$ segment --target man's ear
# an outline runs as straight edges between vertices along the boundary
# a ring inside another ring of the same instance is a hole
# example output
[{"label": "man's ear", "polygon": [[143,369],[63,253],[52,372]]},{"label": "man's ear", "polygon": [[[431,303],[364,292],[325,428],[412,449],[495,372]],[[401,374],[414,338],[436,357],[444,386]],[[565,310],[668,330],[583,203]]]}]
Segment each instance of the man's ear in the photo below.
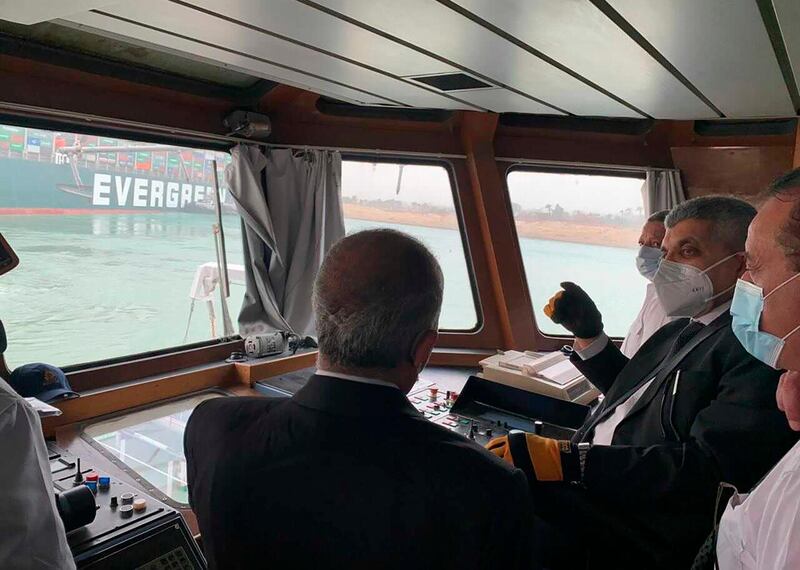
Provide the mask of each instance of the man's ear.
[{"label": "man's ear", "polygon": [[739,252],[734,259],[738,263],[737,270],[737,274],[739,278],[743,278],[742,277],[746,271],[746,252]]},{"label": "man's ear", "polygon": [[413,365],[417,371],[421,371],[426,366],[435,345],[438,339],[438,332],[434,330],[429,330],[422,333],[416,343],[412,348],[412,352],[411,356]]}]

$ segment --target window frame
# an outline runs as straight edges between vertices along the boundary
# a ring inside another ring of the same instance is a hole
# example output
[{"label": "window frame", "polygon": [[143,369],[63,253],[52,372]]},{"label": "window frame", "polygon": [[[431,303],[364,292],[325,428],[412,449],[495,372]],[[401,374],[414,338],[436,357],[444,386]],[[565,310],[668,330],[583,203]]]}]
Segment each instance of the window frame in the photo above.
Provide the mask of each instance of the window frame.
[{"label": "window frame", "polygon": [[[94,361],[74,363],[59,367],[65,372],[73,389],[77,391],[101,388],[150,376],[168,373],[182,368],[207,364],[227,358],[231,352],[244,350],[243,338],[237,334],[232,336],[160,348],[150,351],[122,355]],[[183,147],[188,149],[229,153],[236,143],[178,135],[174,133],[166,134],[127,127],[115,127],[104,122],[89,120],[85,123],[43,116],[0,113],[0,124],[29,129],[47,130],[53,132],[62,131],[76,134],[129,140],[139,143],[152,143]]]},{"label": "window frame", "polygon": [[475,268],[463,211],[455,170],[453,162],[447,159],[421,158],[390,154],[371,154],[367,152],[342,152],[342,162],[347,161],[404,165],[438,166],[444,168],[448,177],[464,255],[476,317],[476,325],[471,329],[453,329],[439,328],[440,334],[453,337],[465,335],[475,336],[481,333],[485,327],[485,317]]},{"label": "window frame", "polygon": [[[511,216],[512,230],[516,239],[514,245],[515,250],[524,278],[524,289],[534,326],[535,345],[538,350],[557,350],[571,341],[574,337],[568,334],[549,334],[542,331],[536,317],[536,311],[533,305],[530,286],[521,252],[520,239],[511,205],[512,201],[508,181],[510,175],[514,172],[522,172],[606,176],[640,179],[644,183],[646,179],[646,169],[636,168],[627,168],[623,166],[572,165],[515,163],[510,165],[505,169],[504,182],[508,210]],[[610,336],[611,340],[617,344],[623,342],[624,336]]]}]

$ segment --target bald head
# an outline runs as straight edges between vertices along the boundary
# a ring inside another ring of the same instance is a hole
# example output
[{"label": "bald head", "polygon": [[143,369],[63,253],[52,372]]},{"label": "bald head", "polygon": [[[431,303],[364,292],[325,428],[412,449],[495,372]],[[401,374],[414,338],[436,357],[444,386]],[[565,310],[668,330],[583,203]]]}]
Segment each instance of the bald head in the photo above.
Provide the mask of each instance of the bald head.
[{"label": "bald head", "polygon": [[403,233],[386,229],[364,231],[347,236],[332,247],[328,253],[318,274],[314,292],[314,304],[321,356],[330,364],[338,367],[368,369],[392,368],[411,363],[415,345],[426,332],[436,330],[442,302],[443,280],[439,264],[431,253],[417,240]]}]

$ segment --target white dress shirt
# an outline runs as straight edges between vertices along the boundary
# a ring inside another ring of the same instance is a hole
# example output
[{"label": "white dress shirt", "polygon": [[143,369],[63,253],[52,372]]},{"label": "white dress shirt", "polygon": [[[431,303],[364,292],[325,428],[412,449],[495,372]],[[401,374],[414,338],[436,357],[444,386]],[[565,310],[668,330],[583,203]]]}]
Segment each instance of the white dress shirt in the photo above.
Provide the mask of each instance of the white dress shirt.
[{"label": "white dress shirt", "polygon": [[[617,406],[609,417],[597,425],[594,430],[592,444],[597,445],[611,445],[615,431],[619,425],[627,416],[652,383],[655,378],[651,378],[650,380],[641,385],[638,390],[626,400]],[[604,332],[584,349],[575,349],[576,354],[583,360],[587,360],[599,354],[607,345],[609,338]],[[698,322],[706,326],[730,309],[731,300],[699,317],[690,319],[694,322]]]},{"label": "white dress shirt", "polygon": [[800,568],[800,442],[793,447],[751,493],[732,497],[721,519],[717,544],[717,554],[720,570],[740,569],[745,570],[794,570]]},{"label": "white dress shirt", "polygon": [[656,293],[655,286],[651,283],[647,283],[646,292],[643,304],[638,314],[630,327],[621,347],[621,351],[626,357],[631,358],[638,350],[644,342],[652,336],[660,328],[675,319],[666,315]]},{"label": "white dress shirt", "polygon": [[49,460],[39,418],[33,408],[4,381],[0,379],[0,447],[3,457],[0,468],[0,568],[20,570],[73,570],[75,566],[66,538],[63,524],[56,510]]}]

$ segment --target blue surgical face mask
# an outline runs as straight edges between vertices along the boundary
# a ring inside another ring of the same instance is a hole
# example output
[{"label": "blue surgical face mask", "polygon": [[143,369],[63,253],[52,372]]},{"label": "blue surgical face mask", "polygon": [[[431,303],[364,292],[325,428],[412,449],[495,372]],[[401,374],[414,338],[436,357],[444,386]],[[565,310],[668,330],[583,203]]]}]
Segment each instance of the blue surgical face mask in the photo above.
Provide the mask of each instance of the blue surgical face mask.
[{"label": "blue surgical face mask", "polygon": [[636,261],[637,268],[641,275],[651,282],[658,269],[663,255],[661,249],[647,246],[641,246]]},{"label": "blue surgical face mask", "polygon": [[732,327],[735,335],[740,342],[751,355],[773,368],[777,368],[777,362],[785,344],[786,339],[800,330],[800,325],[781,338],[761,330],[759,328],[765,300],[782,287],[800,276],[800,272],[785,281],[764,297],[762,288],[752,283],[739,279],[737,283],[730,311],[732,315]]}]

